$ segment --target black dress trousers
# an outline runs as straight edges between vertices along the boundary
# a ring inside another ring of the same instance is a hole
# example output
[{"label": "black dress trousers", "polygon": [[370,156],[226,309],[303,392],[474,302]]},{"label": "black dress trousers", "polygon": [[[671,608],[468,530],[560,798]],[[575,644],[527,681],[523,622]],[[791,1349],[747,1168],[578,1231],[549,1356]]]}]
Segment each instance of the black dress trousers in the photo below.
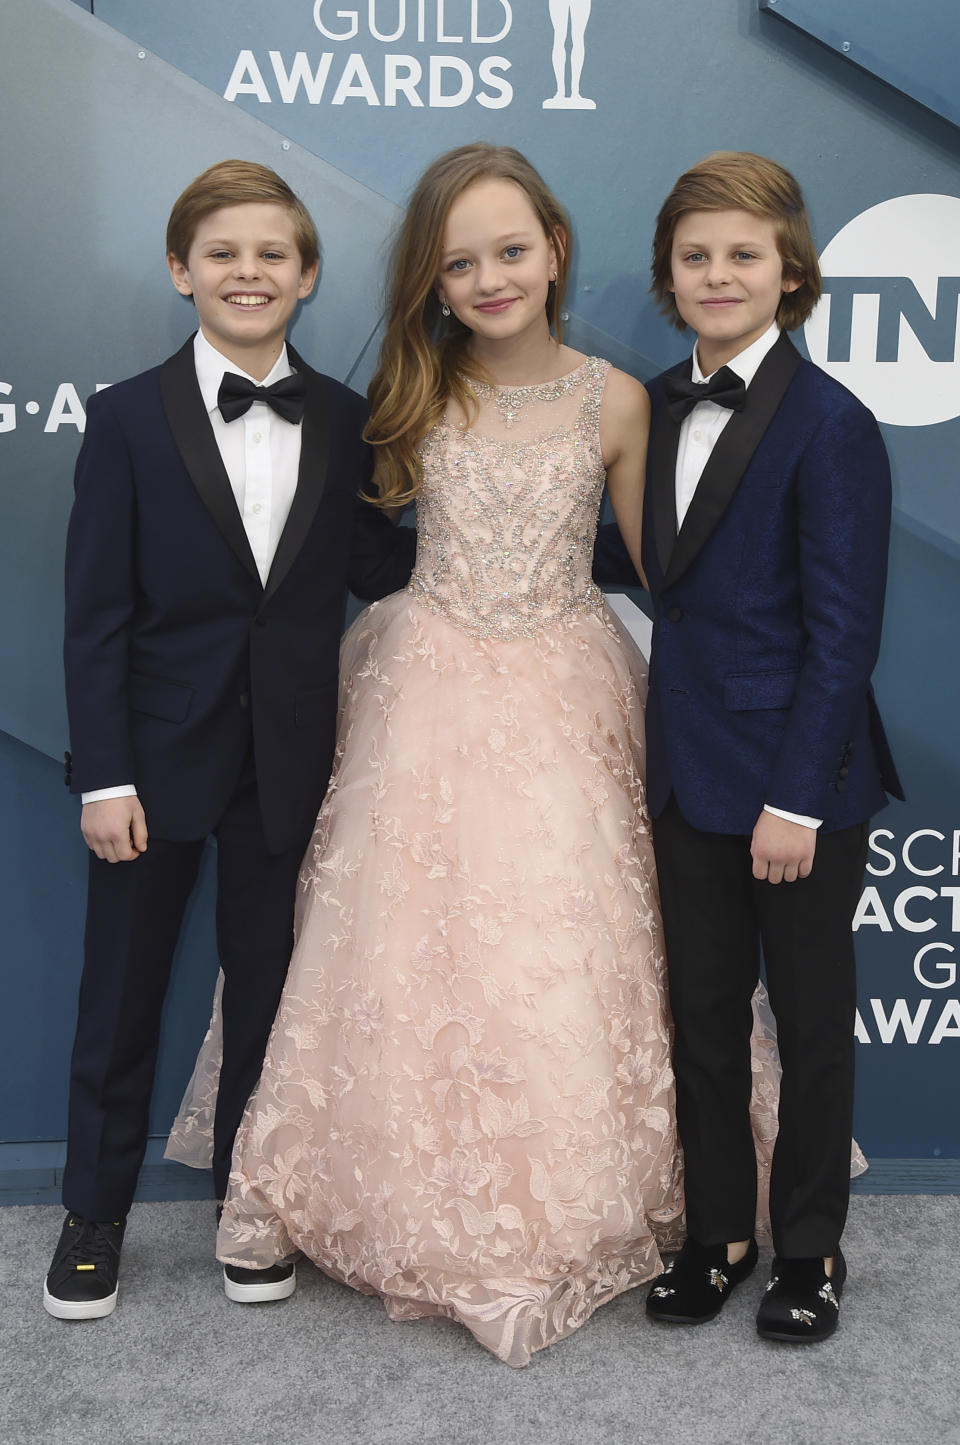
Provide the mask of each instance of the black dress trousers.
[{"label": "black dress trousers", "polygon": [[700,1243],[713,1244],[748,1238],[755,1232],[756,1162],[750,1123],[752,998],[763,961],[770,1000],[776,1020],[782,1070],[778,1137],[773,1157],[770,1204],[774,1248],[785,1257],[832,1255],[841,1237],[848,1205],[852,1129],[856,987],[852,924],[866,862],[868,824],[819,835],[810,876],[777,885],[753,879],[749,836],[705,833],[689,825],[672,796],[652,827],[663,913],[671,1008],[674,1016],[678,1127],[684,1151],[688,1231]]},{"label": "black dress trousers", "polygon": [[[77,1030],[71,1066],[67,1161],[62,1195],[66,1208],[90,1219],[119,1220],[129,1210],[145,1150],[163,1003],[186,904],[197,877],[204,839],[176,842],[150,837],[147,851],[134,861],[110,864],[90,855],[87,914]],[[220,963],[224,973],[223,1008],[224,1054],[215,1119],[214,1182],[218,1198],[225,1194],[233,1141],[244,1107],[257,1080],[290,959],[297,874],[308,836],[284,853],[270,854],[264,836],[251,748],[231,798],[214,832],[218,847],[216,923]]]}]

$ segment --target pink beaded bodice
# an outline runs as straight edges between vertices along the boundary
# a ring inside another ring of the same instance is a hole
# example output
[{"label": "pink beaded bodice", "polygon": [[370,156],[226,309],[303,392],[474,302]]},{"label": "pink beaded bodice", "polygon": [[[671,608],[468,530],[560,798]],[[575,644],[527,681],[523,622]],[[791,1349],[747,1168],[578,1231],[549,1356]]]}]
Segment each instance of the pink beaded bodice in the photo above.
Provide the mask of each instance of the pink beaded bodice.
[{"label": "pink beaded bodice", "polygon": [[609,362],[590,357],[568,375],[538,386],[493,388],[475,382],[478,414],[467,431],[445,419],[432,429],[421,446],[424,481],[417,500],[418,554],[409,589],[419,602],[472,635],[496,639],[533,636],[573,615],[599,611],[603,599],[591,576],[593,546],[605,475],[599,443],[600,402]]}]

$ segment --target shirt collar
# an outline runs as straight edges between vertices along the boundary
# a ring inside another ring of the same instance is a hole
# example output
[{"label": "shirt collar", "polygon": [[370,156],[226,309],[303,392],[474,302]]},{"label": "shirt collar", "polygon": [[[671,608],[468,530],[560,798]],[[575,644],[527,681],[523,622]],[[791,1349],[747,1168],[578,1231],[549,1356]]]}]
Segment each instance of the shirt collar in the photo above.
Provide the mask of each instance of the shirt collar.
[{"label": "shirt collar", "polygon": [[[726,364],[749,387],[762,361],[779,339],[780,331],[775,321],[767,330],[755,341]],[[702,374],[695,345],[693,353],[692,380],[698,383],[709,380],[709,376]]]},{"label": "shirt collar", "polygon": [[288,357],[285,342],[277,360],[266,377],[259,381],[251,376],[217,350],[205,336],[202,330],[198,328],[194,340],[194,359],[198,382],[205,407],[209,415],[218,410],[218,391],[224,374],[229,371],[241,376],[259,385],[268,385],[293,373]]}]

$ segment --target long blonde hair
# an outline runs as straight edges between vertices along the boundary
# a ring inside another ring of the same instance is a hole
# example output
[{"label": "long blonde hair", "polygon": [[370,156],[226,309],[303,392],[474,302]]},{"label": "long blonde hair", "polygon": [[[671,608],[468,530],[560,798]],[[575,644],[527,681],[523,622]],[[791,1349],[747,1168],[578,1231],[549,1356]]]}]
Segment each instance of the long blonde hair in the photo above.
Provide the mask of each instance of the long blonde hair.
[{"label": "long blonde hair", "polygon": [[549,285],[546,312],[548,324],[560,340],[560,319],[570,267],[570,227],[566,213],[531,164],[516,149],[477,142],[442,154],[428,167],[415,188],[392,249],[387,304],[387,324],[377,369],[368,388],[370,415],[364,437],[378,450],[375,471],[379,505],[392,507],[405,504],[415,496],[423,480],[417,446],[443,414],[451,397],[470,418],[475,404],[465,378],[486,379],[467,351],[472,332],[454,317],[443,318],[435,287],[448,214],[454,201],[470,185],[484,178],[514,181],[524,191],[556,251],[557,280]]}]

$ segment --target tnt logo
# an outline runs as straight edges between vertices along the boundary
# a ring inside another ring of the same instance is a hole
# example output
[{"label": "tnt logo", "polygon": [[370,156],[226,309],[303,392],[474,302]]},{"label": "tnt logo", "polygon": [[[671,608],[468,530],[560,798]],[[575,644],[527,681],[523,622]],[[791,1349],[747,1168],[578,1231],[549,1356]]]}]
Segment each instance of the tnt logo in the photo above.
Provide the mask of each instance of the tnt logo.
[{"label": "tnt logo", "polygon": [[849,222],[828,245],[820,257],[825,294],[804,328],[810,358],[856,394],[884,422],[905,426],[933,425],[960,416],[960,198],[936,193],[899,196],[870,208]]}]

